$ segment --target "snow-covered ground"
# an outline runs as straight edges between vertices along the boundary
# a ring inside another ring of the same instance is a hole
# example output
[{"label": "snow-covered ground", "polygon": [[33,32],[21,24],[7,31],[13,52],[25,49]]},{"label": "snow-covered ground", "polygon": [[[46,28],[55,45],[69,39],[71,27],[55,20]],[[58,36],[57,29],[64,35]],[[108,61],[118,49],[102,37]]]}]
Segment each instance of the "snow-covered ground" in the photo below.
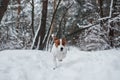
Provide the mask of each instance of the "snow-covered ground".
[{"label": "snow-covered ground", "polygon": [[52,55],[50,52],[35,50],[9,50],[1,51],[0,54],[0,80],[120,80],[120,50],[115,50],[117,49],[102,51],[92,52],[88,52],[80,51],[76,48],[74,47],[70,47],[67,56],[62,63],[60,63],[58,68],[55,70],[53,70],[53,64]]}]

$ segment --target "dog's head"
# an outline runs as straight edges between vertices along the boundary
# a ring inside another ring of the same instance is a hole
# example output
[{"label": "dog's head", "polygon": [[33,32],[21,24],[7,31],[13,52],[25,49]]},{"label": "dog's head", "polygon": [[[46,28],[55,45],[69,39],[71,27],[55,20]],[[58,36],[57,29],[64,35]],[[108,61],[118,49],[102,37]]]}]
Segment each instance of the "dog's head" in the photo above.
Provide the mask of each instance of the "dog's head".
[{"label": "dog's head", "polygon": [[64,51],[64,49],[66,45],[66,42],[67,44],[66,38],[62,38],[60,39],[55,36],[53,36],[54,43],[56,48],[57,48],[61,51]]}]

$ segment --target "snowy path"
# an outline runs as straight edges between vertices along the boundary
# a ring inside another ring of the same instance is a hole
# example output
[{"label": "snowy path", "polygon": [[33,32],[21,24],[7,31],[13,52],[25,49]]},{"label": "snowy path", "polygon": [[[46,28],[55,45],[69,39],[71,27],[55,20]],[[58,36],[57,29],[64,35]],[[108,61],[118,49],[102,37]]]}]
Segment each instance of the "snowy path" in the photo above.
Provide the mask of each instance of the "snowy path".
[{"label": "snowy path", "polygon": [[71,47],[70,50],[67,55],[66,59],[62,62],[60,67],[55,70],[52,69],[53,65],[52,58],[52,54],[48,52],[43,51],[31,50],[11,50],[1,51],[0,54],[0,80],[120,80],[120,50],[110,50],[93,52],[89,52],[79,51],[77,48]]}]

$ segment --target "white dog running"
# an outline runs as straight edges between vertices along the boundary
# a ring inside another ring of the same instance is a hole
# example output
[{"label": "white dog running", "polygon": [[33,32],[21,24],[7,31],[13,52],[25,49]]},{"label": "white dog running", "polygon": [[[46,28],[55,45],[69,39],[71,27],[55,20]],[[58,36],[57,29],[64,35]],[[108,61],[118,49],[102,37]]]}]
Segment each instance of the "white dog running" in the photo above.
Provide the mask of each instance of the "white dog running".
[{"label": "white dog running", "polygon": [[52,35],[54,42],[52,49],[53,58],[54,64],[54,68],[52,69],[56,69],[57,67],[57,63],[58,61],[62,61],[66,56],[67,52],[66,43],[66,39],[65,38],[59,39],[53,35]]}]

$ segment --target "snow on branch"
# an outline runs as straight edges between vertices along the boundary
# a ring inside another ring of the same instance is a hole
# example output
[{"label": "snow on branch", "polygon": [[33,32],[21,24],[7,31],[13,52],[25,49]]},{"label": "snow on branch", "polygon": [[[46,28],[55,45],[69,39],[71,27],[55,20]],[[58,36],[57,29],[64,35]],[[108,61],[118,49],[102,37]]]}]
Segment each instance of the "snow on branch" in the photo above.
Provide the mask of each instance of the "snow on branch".
[{"label": "snow on branch", "polygon": [[115,17],[110,19],[109,22],[115,21],[115,20],[119,19],[120,21],[120,15],[119,15]]},{"label": "snow on branch", "polygon": [[93,25],[94,24],[90,24],[83,26],[84,25],[81,26],[78,22],[77,25],[79,28],[85,28]]},{"label": "snow on branch", "polygon": [[112,9],[113,5],[113,0],[111,0],[110,10],[109,15],[110,19],[112,17],[112,13],[113,7]]},{"label": "snow on branch", "polygon": [[107,17],[99,18],[98,21],[107,20],[105,19],[110,19],[112,17],[109,16]]}]

